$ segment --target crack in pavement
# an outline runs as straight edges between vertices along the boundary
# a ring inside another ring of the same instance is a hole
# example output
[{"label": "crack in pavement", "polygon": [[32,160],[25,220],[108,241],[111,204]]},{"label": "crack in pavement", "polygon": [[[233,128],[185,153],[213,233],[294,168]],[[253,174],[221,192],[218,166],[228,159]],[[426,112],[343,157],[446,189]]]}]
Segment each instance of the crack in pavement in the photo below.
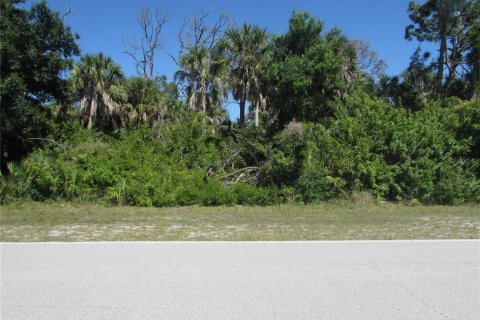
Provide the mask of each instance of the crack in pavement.
[{"label": "crack in pavement", "polygon": [[364,263],[362,263],[362,265],[375,271],[394,283],[399,287],[408,293],[412,297],[420,302],[431,310],[440,315],[446,319],[451,320],[456,320],[453,318],[451,318],[446,315],[440,311],[436,309],[430,305],[422,299],[417,296],[407,287],[398,282],[382,271],[368,264]]}]

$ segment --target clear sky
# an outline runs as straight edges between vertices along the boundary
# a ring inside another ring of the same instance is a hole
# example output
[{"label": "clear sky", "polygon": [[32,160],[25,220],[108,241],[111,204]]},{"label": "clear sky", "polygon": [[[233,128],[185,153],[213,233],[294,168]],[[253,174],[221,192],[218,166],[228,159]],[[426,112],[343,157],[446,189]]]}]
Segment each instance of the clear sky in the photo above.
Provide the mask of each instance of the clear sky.
[{"label": "clear sky", "polygon": [[[399,73],[407,67],[411,55],[419,43],[406,41],[404,37],[404,29],[410,22],[407,12],[409,0],[257,0],[99,0],[47,0],[48,5],[56,11],[65,12],[69,9],[73,11],[66,19],[66,23],[71,26],[72,30],[80,35],[79,43],[83,53],[95,53],[101,51],[110,56],[121,66],[127,76],[135,75],[135,69],[132,59],[123,53],[122,38],[133,39],[140,36],[140,30],[135,16],[142,7],[159,8],[168,13],[169,21],[165,26],[161,37],[165,48],[157,53],[156,72],[167,76],[170,81],[177,68],[168,54],[178,56],[178,44],[177,37],[179,29],[185,18],[190,17],[195,11],[208,10],[213,19],[221,13],[229,15],[238,26],[245,22],[261,26],[276,34],[284,33],[288,27],[288,20],[293,10],[300,11],[307,11],[317,18],[324,21],[327,31],[335,26],[339,27],[349,39],[365,39],[388,65],[387,73],[392,75]],[[34,1],[28,0],[25,5],[29,6]]]}]

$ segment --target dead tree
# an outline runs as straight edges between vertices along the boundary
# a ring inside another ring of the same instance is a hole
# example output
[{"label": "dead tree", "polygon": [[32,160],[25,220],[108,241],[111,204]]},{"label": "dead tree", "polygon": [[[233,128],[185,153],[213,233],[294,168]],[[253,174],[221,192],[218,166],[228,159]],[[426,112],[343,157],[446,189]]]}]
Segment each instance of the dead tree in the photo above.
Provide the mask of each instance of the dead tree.
[{"label": "dead tree", "polygon": [[215,172],[212,166],[209,166],[204,176],[204,183],[207,183],[210,178],[215,174]]},{"label": "dead tree", "polygon": [[221,179],[224,185],[228,187],[236,184],[240,182],[247,184],[255,185],[258,183],[260,168],[252,166],[253,167],[245,167],[236,171],[223,176]]},{"label": "dead tree", "polygon": [[382,59],[380,59],[378,55],[375,51],[371,50],[368,42],[361,40],[353,40],[352,43],[356,50],[359,69],[366,73],[367,73],[376,78],[379,78],[385,71],[387,67],[386,62]]},{"label": "dead tree", "polygon": [[213,24],[208,24],[209,15],[209,11],[200,11],[202,12],[196,13],[189,19],[185,19],[178,34],[179,46],[180,46],[178,56],[177,58],[171,55],[172,58],[177,65],[180,66],[179,60],[181,56],[193,48],[198,49],[204,48],[208,49],[212,49],[223,35],[227,28],[231,26],[231,19],[226,15],[220,14]]},{"label": "dead tree", "polygon": [[72,14],[73,12],[74,11],[70,8],[67,8],[66,12],[61,16],[61,19],[64,21],[68,15]]},{"label": "dead tree", "polygon": [[146,78],[152,79],[154,78],[155,60],[155,54],[157,50],[162,48],[161,35],[162,29],[168,20],[167,14],[159,9],[152,10],[149,8],[142,8],[137,16],[138,23],[142,32],[142,36],[139,42],[138,40],[127,43],[124,39],[123,44],[125,49],[124,53],[131,57],[134,61],[136,68],[138,74]]},{"label": "dead tree", "polygon": [[[204,49],[211,50],[217,43],[231,24],[231,20],[228,16],[221,14],[213,23],[209,23],[209,11],[201,11],[194,14],[191,18],[185,19],[178,34],[179,47],[179,51],[177,56],[170,54],[169,55],[180,69],[185,67],[181,62],[181,58],[186,54],[193,52],[198,52]],[[202,66],[195,65],[192,60],[189,70],[188,76],[177,83],[178,90],[186,99],[189,106],[194,110],[196,102],[196,93],[199,92],[202,97],[202,101],[203,109],[206,109],[205,103],[206,88],[206,79],[201,78],[202,70],[196,70]]]}]

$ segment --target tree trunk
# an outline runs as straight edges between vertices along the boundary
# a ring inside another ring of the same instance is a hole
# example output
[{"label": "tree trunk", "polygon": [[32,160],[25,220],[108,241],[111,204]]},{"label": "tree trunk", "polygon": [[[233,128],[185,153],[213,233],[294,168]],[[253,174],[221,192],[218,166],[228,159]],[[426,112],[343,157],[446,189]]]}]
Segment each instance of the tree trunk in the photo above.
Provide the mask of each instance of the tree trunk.
[{"label": "tree trunk", "polygon": [[93,125],[93,116],[95,112],[96,100],[94,96],[93,95],[90,105],[90,107],[88,115],[87,129],[92,129]]},{"label": "tree trunk", "polygon": [[190,94],[190,97],[188,97],[188,107],[191,109],[195,109],[195,93],[193,90]]},{"label": "tree trunk", "polygon": [[447,37],[445,33],[442,36],[440,46],[440,50],[437,65],[437,80],[436,78],[437,84],[437,94],[441,94],[442,93],[442,89],[443,75],[444,67],[445,55],[448,54],[447,49]]},{"label": "tree trunk", "polygon": [[81,125],[85,126],[87,123],[87,110],[88,106],[87,105],[88,101],[86,96],[84,96],[81,98],[80,107],[80,119]]},{"label": "tree trunk", "polygon": [[200,89],[202,97],[201,98],[201,111],[202,113],[206,113],[207,109],[207,96],[205,80],[203,78],[201,81],[201,87]]},{"label": "tree trunk", "polygon": [[255,114],[255,127],[258,127],[259,125],[259,113],[260,109],[263,110],[265,109],[265,105],[266,103],[262,93],[260,91],[259,94],[258,100],[256,105]]},{"label": "tree trunk", "polygon": [[155,48],[151,48],[151,54],[149,64],[149,78],[152,79],[153,79],[154,65],[154,52]]},{"label": "tree trunk", "polygon": [[189,86],[190,90],[189,99],[189,108],[194,109],[195,109],[195,103],[196,105],[194,82],[194,77],[195,69],[192,64],[191,67],[189,78]]},{"label": "tree trunk", "polygon": [[242,95],[240,99],[240,124],[239,122],[241,128],[242,127],[245,125],[245,112],[246,98],[246,94],[245,90],[243,90]]},{"label": "tree trunk", "polygon": [[471,86],[472,90],[471,97],[473,99],[477,99],[478,97],[479,92],[478,92],[480,89],[478,88],[480,80],[480,62],[478,59],[477,61],[473,63],[473,67],[471,81]]},{"label": "tree trunk", "polygon": [[87,98],[84,94],[84,96],[82,96],[80,103],[80,114],[83,114],[85,111],[87,107]]}]

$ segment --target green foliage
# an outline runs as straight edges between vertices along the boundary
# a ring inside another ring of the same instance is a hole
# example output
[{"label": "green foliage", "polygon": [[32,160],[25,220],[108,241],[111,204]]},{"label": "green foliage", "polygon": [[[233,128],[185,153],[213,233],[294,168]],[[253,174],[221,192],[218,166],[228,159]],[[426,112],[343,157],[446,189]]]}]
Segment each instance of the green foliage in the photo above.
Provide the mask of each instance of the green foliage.
[{"label": "green foliage", "polygon": [[266,30],[256,26],[245,24],[238,29],[234,28],[227,30],[223,40],[220,44],[221,50],[228,58],[230,65],[230,84],[233,96],[239,102],[240,112],[239,126],[245,126],[245,111],[246,101],[248,100],[252,103],[257,103],[260,98],[260,92],[259,88],[262,83],[263,66],[269,61],[269,36]]},{"label": "green foliage", "polygon": [[178,61],[180,69],[175,73],[174,78],[176,82],[183,87],[184,94],[189,108],[197,110],[203,113],[210,112],[227,99],[228,78],[227,67],[227,58],[218,51],[217,42],[213,36],[211,46],[199,38],[195,39],[195,45],[189,46],[187,52],[182,55]]},{"label": "green foliage", "polygon": [[[461,140],[466,140],[470,145],[469,158],[480,159],[480,100],[474,100],[472,101],[460,103],[453,108],[453,112],[458,118],[458,122],[454,123],[456,124],[455,128],[457,133],[457,138]],[[480,177],[480,174],[476,175]]]},{"label": "green foliage", "polygon": [[8,174],[8,178],[2,175],[1,174],[0,181],[0,202],[5,203],[9,202],[17,198],[25,197],[31,190],[31,184],[32,176],[26,174],[24,169],[19,165],[13,162],[7,163]]},{"label": "green foliage", "polygon": [[477,121],[475,119],[476,103],[460,103],[454,100],[442,102],[432,102],[421,111],[416,113],[411,113],[401,109],[395,109],[386,103],[363,94],[358,94],[346,99],[346,105],[337,105],[335,118],[322,124],[307,123],[301,126],[297,123],[291,123],[274,139],[275,143],[267,161],[262,165],[266,181],[275,185],[294,188],[294,193],[305,202],[312,202],[340,197],[365,191],[370,192],[376,197],[391,200],[400,200],[417,199],[424,203],[438,203],[451,204],[466,201],[476,201],[478,188],[478,161],[471,158],[472,146]]},{"label": "green foliage", "polygon": [[[392,109],[389,105],[365,96],[358,96],[348,100],[349,114],[343,114],[332,129],[339,133],[339,138],[346,139],[340,143],[353,151],[353,170],[350,174],[354,186],[360,186],[364,190],[370,190],[377,196],[393,200],[414,198],[426,203],[452,203],[460,201],[474,201],[471,187],[479,183],[472,173],[472,167],[463,160],[468,149],[468,144],[456,138],[457,130],[452,124],[459,120],[448,105],[450,102],[433,102],[421,112],[410,113],[400,109]],[[456,191],[450,193],[441,190],[442,188]],[[448,189],[442,186],[448,184]]]},{"label": "green foliage", "polygon": [[382,89],[381,90],[383,95],[388,98],[395,107],[402,107],[414,111],[420,110],[426,106],[430,99],[432,99],[435,88],[435,83],[434,74],[431,69],[427,64],[427,60],[431,54],[427,52],[420,56],[420,49],[418,49],[411,58],[409,67],[402,73],[400,77],[396,76],[392,77],[393,78],[384,77],[381,82]]},{"label": "green foliage", "polygon": [[[395,109],[381,100],[359,93],[336,105],[335,117],[321,124],[292,122],[270,140],[263,129],[252,127],[230,138],[214,131],[206,116],[192,111],[185,111],[180,119],[168,121],[153,129],[142,127],[121,133],[118,139],[79,128],[70,130],[70,137],[65,143],[67,148],[54,147],[35,151],[19,166],[12,165],[11,175],[2,181],[3,202],[15,197],[24,196],[39,200],[52,198],[75,199],[105,199],[117,204],[148,206],[253,204],[263,205],[295,200],[307,203],[346,197],[351,194],[370,193],[376,198],[434,203],[453,204],[479,200],[477,121],[478,103],[453,100],[431,103],[419,112],[412,113],[402,109]],[[223,186],[222,176],[246,166],[259,166],[260,170],[256,185],[237,183],[230,187]],[[215,175],[205,180],[207,167],[214,168]]]},{"label": "green foliage", "polygon": [[277,186],[287,186],[291,184],[291,182],[296,180],[302,168],[303,162],[303,153],[305,142],[303,129],[301,123],[296,122],[292,122],[286,126],[284,130],[276,135],[267,161],[263,164],[263,170],[266,177],[264,179]]},{"label": "green foliage", "polygon": [[300,56],[305,54],[308,49],[321,39],[320,35],[323,30],[324,25],[322,21],[317,20],[305,12],[293,12],[289,20],[289,30],[285,35],[278,38],[277,41],[284,54]]},{"label": "green foliage", "polygon": [[268,73],[268,82],[271,91],[269,95],[271,111],[278,117],[276,125],[280,129],[292,120],[303,121],[319,121],[324,117],[333,115],[331,104],[335,98],[341,97],[351,90],[354,80],[357,76],[356,63],[356,55],[354,45],[345,39],[336,28],[325,35],[320,34],[323,25],[321,21],[316,21],[306,13],[295,13],[291,16],[289,31],[284,35],[277,38],[275,44],[276,55]]},{"label": "green foliage", "polygon": [[244,205],[269,205],[278,204],[283,202],[281,195],[276,188],[260,188],[242,184],[236,184],[232,189],[237,204]]},{"label": "green foliage", "polygon": [[126,125],[150,124],[152,125],[161,122],[165,112],[165,96],[155,81],[151,79],[139,77],[132,77],[127,79],[123,85],[127,101],[122,106],[120,112],[122,120]]},{"label": "green foliage", "polygon": [[[83,56],[68,81],[58,74],[71,66],[70,57],[78,52],[73,36],[56,13],[50,12],[43,1],[34,5],[30,11],[17,9],[14,1],[0,0],[2,12],[1,50],[2,54],[2,169],[0,202],[4,203],[20,198],[38,200],[101,201],[120,205],[149,206],[220,205],[266,205],[295,201],[308,203],[342,198],[373,202],[382,199],[416,204],[480,202],[480,103],[475,98],[478,77],[477,26],[473,25],[465,36],[473,47],[464,53],[468,66],[462,78],[451,79],[441,99],[434,100],[440,90],[427,54],[414,53],[409,67],[400,77],[384,78],[376,90],[374,80],[367,83],[359,70],[358,48],[336,29],[323,33],[323,23],[306,13],[294,13],[289,22],[289,30],[271,42],[265,30],[246,24],[239,29],[229,29],[222,41],[212,40],[212,48],[190,46],[180,62],[182,68],[176,75],[181,88],[161,77],[154,80],[136,77],[124,79],[120,66],[101,54]],[[242,115],[239,126],[225,120],[225,111],[220,104],[227,98],[227,87],[231,88],[243,111],[248,100],[255,113],[255,123],[249,126]],[[411,11],[423,14],[414,17],[421,28],[407,31],[419,39],[432,40],[438,31],[422,24],[437,8],[425,10],[412,4]],[[77,95],[80,108],[68,106],[72,99],[67,82]],[[186,101],[178,100],[178,90],[184,90]],[[478,18],[469,16],[465,23],[478,23]],[[18,36],[18,32],[27,34],[24,43]],[[32,148],[37,141],[42,141],[42,147]],[[12,162],[22,156],[31,151],[22,161]],[[439,1],[426,1],[430,5]]]},{"label": "green foliage", "polygon": [[94,122],[98,128],[107,129],[111,129],[115,124],[113,120],[114,113],[119,113],[119,104],[126,99],[126,94],[124,88],[120,86],[120,82],[123,78],[123,72],[118,64],[114,63],[112,59],[106,56],[102,53],[85,55],[81,57],[80,62],[75,65],[72,72],[72,80],[73,90],[80,96],[80,114],[82,124],[89,129],[93,129]]},{"label": "green foliage", "polygon": [[[265,205],[279,202],[280,198],[275,190],[246,185],[238,184],[230,188],[225,187],[220,178],[222,172],[220,137],[212,130],[213,126],[208,123],[206,116],[192,111],[185,111],[181,120],[169,121],[153,129],[144,126],[120,134],[119,138],[114,138],[78,127],[68,129],[69,137],[65,142],[66,148],[53,148],[36,150],[19,166],[12,163],[10,175],[6,178],[2,178],[2,203],[18,197],[29,197],[35,200],[58,199],[74,200],[79,199],[106,200],[116,204],[144,206],[211,205],[254,204]],[[218,173],[208,180],[204,180],[205,170],[208,166],[214,167]]]},{"label": "green foliage", "polygon": [[438,47],[438,57],[431,63],[431,67],[436,68],[436,96],[455,96],[465,98],[475,96],[478,83],[479,63],[474,57],[478,57],[478,40],[477,36],[480,13],[480,3],[476,0],[427,0],[422,5],[413,1],[409,3],[408,14],[413,23],[405,29],[405,38],[410,41],[414,38],[421,42],[425,41],[434,42]]},{"label": "green foliage", "polygon": [[72,56],[79,54],[79,49],[75,41],[79,37],[72,33],[58,13],[50,10],[47,6],[45,1],[36,2],[29,10],[20,9],[16,6],[21,1],[1,0],[0,5],[1,17],[0,21],[1,83],[0,87],[1,115],[1,158],[2,172],[6,172],[6,164],[11,161],[18,161],[35,147],[40,145],[39,140],[30,140],[30,138],[46,137],[52,130],[51,104],[55,102],[62,104],[68,103],[70,99],[67,80],[63,77],[63,73],[72,67]]}]

